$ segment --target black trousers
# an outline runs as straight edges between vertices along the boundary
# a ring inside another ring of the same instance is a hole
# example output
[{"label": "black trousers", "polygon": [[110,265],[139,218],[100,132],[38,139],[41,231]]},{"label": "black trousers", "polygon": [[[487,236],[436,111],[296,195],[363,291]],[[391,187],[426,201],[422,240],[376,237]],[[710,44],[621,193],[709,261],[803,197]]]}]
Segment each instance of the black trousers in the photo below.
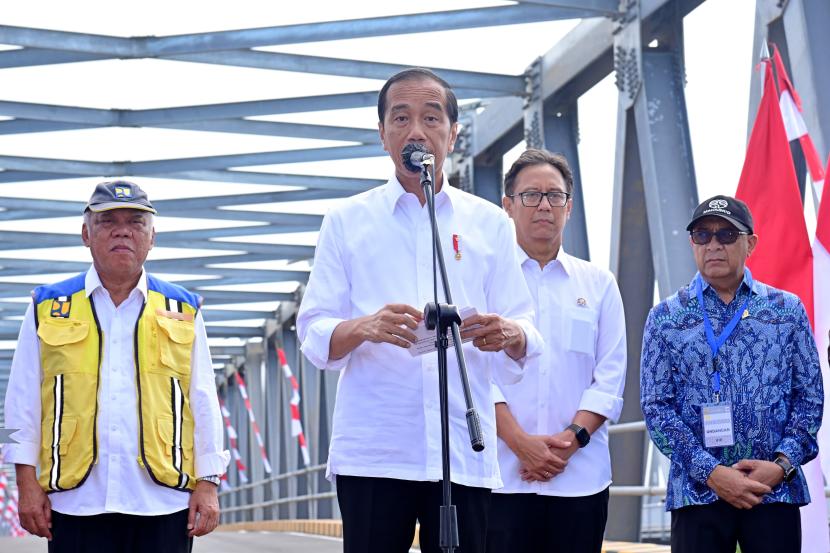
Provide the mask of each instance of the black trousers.
[{"label": "black trousers", "polygon": [[187,534],[188,509],[166,515],[144,516],[110,513],[88,516],[74,516],[52,511],[52,530],[53,540],[48,543],[48,553],[191,553],[193,541]]},{"label": "black trousers", "polygon": [[523,493],[511,494],[493,494],[487,536],[487,553],[543,552],[548,553],[600,553],[607,519],[609,491],[606,489],[594,495],[578,497],[557,497]]},{"label": "black trousers", "polygon": [[742,553],[801,553],[801,525],[799,507],[785,503],[762,504],[748,510],[737,509],[724,501],[720,500],[712,504],[691,506],[673,510],[671,514],[672,525],[671,542],[672,553],[734,553],[739,543]]},{"label": "black trousers", "polygon": [[[336,480],[337,495],[343,523],[344,553],[407,553],[412,545],[416,520],[420,523],[419,543],[422,553],[440,553],[439,540],[440,519],[439,512],[443,502],[442,483],[337,475]],[[470,487],[451,484],[452,504],[456,505],[460,546],[455,550],[459,553],[484,553],[488,511],[491,493],[490,489]]]}]

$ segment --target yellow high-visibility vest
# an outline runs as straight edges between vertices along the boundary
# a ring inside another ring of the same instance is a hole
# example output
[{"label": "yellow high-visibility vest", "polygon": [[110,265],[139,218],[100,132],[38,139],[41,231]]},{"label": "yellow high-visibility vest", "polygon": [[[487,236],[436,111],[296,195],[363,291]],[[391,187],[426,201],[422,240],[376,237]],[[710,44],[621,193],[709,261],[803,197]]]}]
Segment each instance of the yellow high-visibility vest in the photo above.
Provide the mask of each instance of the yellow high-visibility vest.
[{"label": "yellow high-visibility vest", "polygon": [[[82,485],[97,461],[98,447],[97,425],[98,397],[103,340],[92,297],[87,295],[84,286],[86,273],[59,283],[38,287],[34,292],[35,318],[41,353],[41,437],[39,484],[48,493],[70,490]],[[136,382],[139,422],[139,464],[145,467],[153,481],[160,485],[185,491],[195,489],[193,440],[194,424],[189,398],[195,318],[201,299],[183,288],[147,275],[148,294],[136,323],[134,339]]]}]

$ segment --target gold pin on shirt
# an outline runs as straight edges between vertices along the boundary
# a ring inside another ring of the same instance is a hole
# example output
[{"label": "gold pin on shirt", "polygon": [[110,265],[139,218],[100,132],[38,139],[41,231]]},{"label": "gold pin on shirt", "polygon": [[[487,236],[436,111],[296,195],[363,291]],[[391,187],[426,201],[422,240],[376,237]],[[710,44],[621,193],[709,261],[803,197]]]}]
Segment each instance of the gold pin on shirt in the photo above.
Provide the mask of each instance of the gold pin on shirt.
[{"label": "gold pin on shirt", "polygon": [[745,309],[741,317],[741,319],[749,318],[750,314],[748,309]]}]

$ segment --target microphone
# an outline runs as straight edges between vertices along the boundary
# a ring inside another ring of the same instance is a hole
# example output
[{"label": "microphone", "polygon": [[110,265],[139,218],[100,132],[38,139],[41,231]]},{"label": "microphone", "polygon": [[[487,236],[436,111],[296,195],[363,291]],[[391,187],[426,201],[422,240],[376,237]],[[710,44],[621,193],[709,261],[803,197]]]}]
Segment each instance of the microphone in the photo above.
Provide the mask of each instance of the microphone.
[{"label": "microphone", "polygon": [[434,164],[435,158],[434,154],[430,153],[426,147],[420,143],[410,143],[405,146],[402,151],[402,159],[405,166],[410,172],[419,172],[423,166]]}]

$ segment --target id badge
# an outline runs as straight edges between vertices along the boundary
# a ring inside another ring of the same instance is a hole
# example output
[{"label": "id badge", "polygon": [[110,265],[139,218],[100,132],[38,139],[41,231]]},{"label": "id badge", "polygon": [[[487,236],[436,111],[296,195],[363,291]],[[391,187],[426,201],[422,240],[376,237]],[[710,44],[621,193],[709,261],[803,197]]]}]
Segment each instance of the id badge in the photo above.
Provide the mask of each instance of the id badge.
[{"label": "id badge", "polygon": [[701,410],[704,438],[704,444],[706,448],[723,447],[735,445],[731,403],[727,402],[721,402],[722,403],[706,404],[702,405]]}]

